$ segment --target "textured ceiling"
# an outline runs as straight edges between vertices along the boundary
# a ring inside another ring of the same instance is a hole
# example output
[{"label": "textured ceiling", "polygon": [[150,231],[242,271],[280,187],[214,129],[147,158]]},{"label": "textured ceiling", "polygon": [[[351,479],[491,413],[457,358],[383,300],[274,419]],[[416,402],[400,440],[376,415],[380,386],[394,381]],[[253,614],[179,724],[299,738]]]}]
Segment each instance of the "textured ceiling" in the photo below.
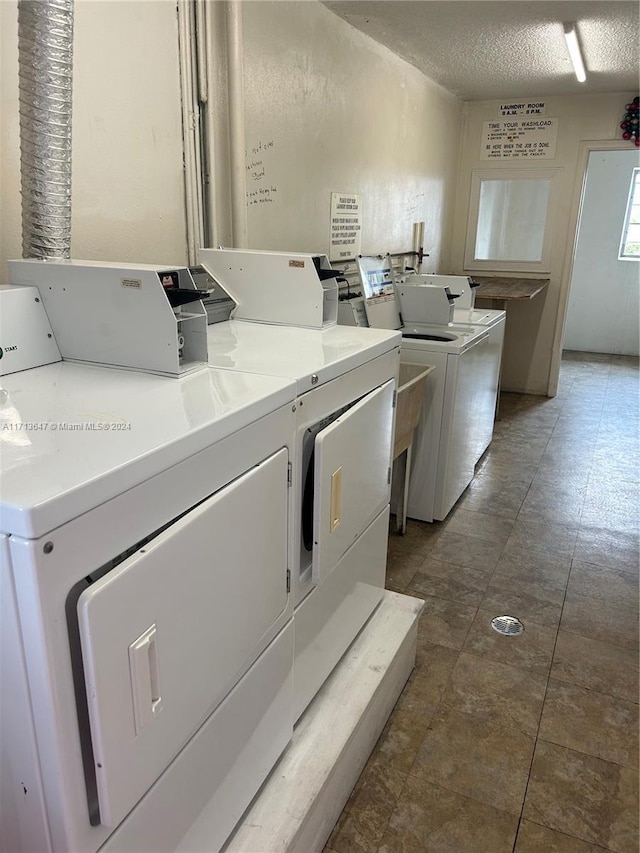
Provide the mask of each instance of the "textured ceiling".
[{"label": "textured ceiling", "polygon": [[[639,84],[639,3],[613,0],[425,0],[326,0],[325,5],[336,14],[419,69],[427,76],[463,100],[501,99],[528,96],[637,91]],[[580,85],[575,78],[563,35],[563,22],[576,22],[588,80]]]}]

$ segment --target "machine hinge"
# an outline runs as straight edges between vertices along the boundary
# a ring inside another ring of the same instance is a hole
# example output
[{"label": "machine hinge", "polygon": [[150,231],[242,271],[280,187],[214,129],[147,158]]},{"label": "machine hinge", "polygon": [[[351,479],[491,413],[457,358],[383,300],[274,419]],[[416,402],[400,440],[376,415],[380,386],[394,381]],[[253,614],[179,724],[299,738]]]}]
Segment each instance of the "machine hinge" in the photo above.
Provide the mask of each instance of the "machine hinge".
[{"label": "machine hinge", "polygon": [[291,589],[291,573],[289,569],[287,569],[286,576],[286,592],[289,593]]},{"label": "machine hinge", "polygon": [[288,487],[292,487],[292,463],[288,461],[287,466],[287,481]]},{"label": "machine hinge", "polygon": [[393,393],[392,408],[396,408],[397,400],[397,390],[394,390]]},{"label": "machine hinge", "polygon": [[387,484],[391,484],[391,476],[392,470],[390,466],[388,469],[387,480]]}]

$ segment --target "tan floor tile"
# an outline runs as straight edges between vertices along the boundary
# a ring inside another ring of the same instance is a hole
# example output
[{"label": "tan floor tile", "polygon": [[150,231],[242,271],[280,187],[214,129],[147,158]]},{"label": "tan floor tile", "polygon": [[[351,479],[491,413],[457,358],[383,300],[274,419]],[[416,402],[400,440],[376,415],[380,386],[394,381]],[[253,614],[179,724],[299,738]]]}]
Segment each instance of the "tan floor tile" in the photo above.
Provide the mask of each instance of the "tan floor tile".
[{"label": "tan floor tile", "polygon": [[556,629],[529,622],[524,622],[525,630],[520,636],[502,636],[491,627],[491,621],[495,616],[508,615],[482,609],[478,611],[465,640],[463,650],[471,654],[527,670],[539,675],[546,676],[551,666],[556,634]]},{"label": "tan floor tile", "polygon": [[[609,477],[600,479],[591,478],[587,491],[585,505],[585,511],[587,515],[599,513],[603,516],[619,516],[638,519],[638,512],[640,505],[640,486],[636,483],[622,481],[616,478]],[[638,444],[636,435],[629,446],[637,451]]]},{"label": "tan floor tile", "polygon": [[632,573],[616,568],[611,568],[574,559],[567,587],[567,594],[576,594],[604,600],[614,605],[627,607],[638,603],[639,597],[638,579]]},{"label": "tan floor tile", "polygon": [[528,486],[516,486],[506,490],[499,485],[492,484],[481,488],[475,488],[473,482],[459,502],[458,507],[471,511],[478,511],[501,517],[511,521],[515,520],[519,512],[527,492]]},{"label": "tan floor tile", "polygon": [[521,547],[512,549],[511,553],[502,555],[496,566],[490,585],[527,595],[556,604],[562,604],[566,585],[570,574],[571,560],[570,556],[564,555],[560,557],[540,554]]},{"label": "tan floor tile", "polygon": [[598,527],[589,527],[581,526],[577,538],[574,558],[582,561],[619,569],[633,573],[637,578],[640,562],[640,549],[637,535],[630,533],[625,534]]},{"label": "tan floor tile", "polygon": [[[502,588],[498,580],[495,585],[491,584],[487,590],[480,604],[480,608],[484,610],[492,610],[495,614],[515,616],[524,622],[531,622],[553,628],[558,628],[562,611],[562,603],[543,600],[527,593],[520,589],[516,591]],[[558,599],[562,596],[563,592],[559,592]],[[551,594],[556,595],[556,590]]]},{"label": "tan floor tile", "polygon": [[495,723],[510,729],[536,735],[542,709],[547,681],[546,677],[538,676],[522,669],[461,653],[452,673],[440,705],[441,712],[457,711],[473,715],[476,719]]},{"label": "tan floor tile", "polygon": [[412,578],[408,590],[409,594],[414,590],[423,594],[458,602],[477,607],[481,600],[489,582],[492,570],[460,566],[443,562],[427,556],[418,570]]},{"label": "tan floor tile", "polygon": [[627,701],[573,685],[550,679],[540,725],[539,738],[569,748],[595,756],[604,760],[633,767],[638,767],[638,705]]},{"label": "tan floor tile", "polygon": [[349,853],[353,850],[367,850],[375,847],[385,831],[390,816],[394,809],[407,777],[383,765],[369,762],[362,773],[344,810],[343,817],[338,823],[329,841],[336,853]]},{"label": "tan floor tile", "polygon": [[622,606],[605,599],[588,596],[578,595],[573,592],[567,592],[560,624],[562,630],[607,643],[629,649],[639,649],[639,612],[638,605]]},{"label": "tan floor tile", "polygon": [[450,533],[456,533],[498,543],[505,543],[510,535],[513,525],[510,520],[482,512],[475,512],[459,508],[447,520],[445,530]]},{"label": "tan floor tile", "polygon": [[349,812],[343,811],[329,838],[330,849],[338,853],[376,853],[378,846],[376,841],[370,841],[366,836],[361,834],[360,829],[357,823]]},{"label": "tan floor tile", "polygon": [[401,552],[418,554],[425,553],[429,550],[433,542],[440,534],[445,527],[441,524],[436,522],[432,523],[421,522],[408,518],[405,534],[401,535],[393,529],[389,532],[388,549],[389,553]]},{"label": "tan floor tile", "polygon": [[377,743],[371,756],[371,763],[382,765],[391,770],[401,773],[408,772],[415,760],[424,739],[434,712],[433,706],[426,705],[418,713],[415,708],[396,707],[392,713]]},{"label": "tan floor tile", "polygon": [[389,553],[387,558],[385,588],[401,592],[405,590],[425,559],[422,555],[409,552],[397,551]]},{"label": "tan floor tile", "polygon": [[445,530],[433,543],[428,553],[431,557],[444,562],[462,566],[467,566],[477,569],[494,569],[503,549],[503,543],[483,540],[472,536],[468,536]]},{"label": "tan floor tile", "polygon": [[520,813],[525,791],[535,740],[532,736],[479,719],[470,714],[451,711],[436,714],[410,772],[414,775],[471,798],[516,815]]},{"label": "tan floor tile", "polygon": [[626,514],[617,511],[613,508],[607,511],[596,503],[588,505],[586,503],[580,520],[581,527],[606,527],[614,531],[637,538],[640,530],[640,521],[637,511]]},{"label": "tan floor tile", "polygon": [[517,554],[538,553],[554,558],[572,556],[577,536],[577,527],[569,527],[563,524],[552,524],[548,522],[536,522],[518,519],[515,523],[513,530],[505,547],[504,554]]},{"label": "tan floor tile", "polygon": [[626,649],[559,630],[551,671],[551,677],[561,681],[570,683],[606,694],[619,697],[635,703],[638,699],[638,652]]},{"label": "tan floor tile", "polygon": [[426,642],[422,642],[418,645],[416,660],[416,665],[395,707],[402,707],[413,708],[421,713],[427,708],[436,708],[440,701],[448,680],[458,658],[458,650]]},{"label": "tan floor tile", "polygon": [[604,848],[596,846],[532,822],[523,820],[520,824],[514,853],[602,853]]},{"label": "tan floor tile", "polygon": [[530,777],[523,816],[527,819],[591,843],[600,845],[617,853],[638,853],[638,776],[634,770],[543,741],[538,741]]},{"label": "tan floor tile", "polygon": [[578,527],[585,499],[586,485],[582,487],[555,486],[551,487],[548,483],[535,481],[530,489],[523,503],[518,520],[541,521],[566,524]]},{"label": "tan floor tile", "polygon": [[411,594],[426,601],[420,619],[418,633],[418,644],[426,642],[458,649],[462,648],[468,631],[476,613],[476,608],[455,602],[448,601],[419,593],[414,590]]},{"label": "tan floor tile", "polygon": [[[637,438],[638,360],[576,352],[563,364],[558,395],[554,399],[503,393],[493,443],[477,467],[475,478],[445,522],[428,524],[409,519],[405,537],[390,526],[387,585],[427,601],[420,625],[415,668],[324,853],[511,853],[530,759],[541,694],[553,655],[534,774],[526,799],[527,819],[521,821],[514,853],[596,853],[605,849],[638,853],[635,834],[638,667],[638,652],[604,641],[632,639],[631,606],[636,600],[640,558],[636,508],[640,471]],[[506,614],[518,616],[526,626],[521,638],[501,637],[489,627],[491,617]],[[397,799],[395,782],[407,779]],[[562,631],[557,632],[567,593]]]},{"label": "tan floor tile", "polygon": [[389,822],[387,830],[378,847],[379,853],[455,853],[511,853],[517,828],[517,817],[449,791],[420,779],[410,777]]}]

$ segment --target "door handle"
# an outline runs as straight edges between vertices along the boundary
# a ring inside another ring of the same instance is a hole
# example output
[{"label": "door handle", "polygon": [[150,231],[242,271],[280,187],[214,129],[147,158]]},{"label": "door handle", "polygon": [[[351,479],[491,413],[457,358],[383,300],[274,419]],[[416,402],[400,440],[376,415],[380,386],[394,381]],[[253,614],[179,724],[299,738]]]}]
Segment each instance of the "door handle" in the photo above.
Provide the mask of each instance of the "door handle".
[{"label": "door handle", "polygon": [[157,650],[157,630],[155,622],[128,647],[136,735],[140,733],[155,717],[162,707],[162,700],[160,692]]},{"label": "door handle", "polygon": [[340,467],[331,475],[331,491],[330,514],[330,532],[333,533],[340,523],[341,511],[342,474],[342,467]]}]

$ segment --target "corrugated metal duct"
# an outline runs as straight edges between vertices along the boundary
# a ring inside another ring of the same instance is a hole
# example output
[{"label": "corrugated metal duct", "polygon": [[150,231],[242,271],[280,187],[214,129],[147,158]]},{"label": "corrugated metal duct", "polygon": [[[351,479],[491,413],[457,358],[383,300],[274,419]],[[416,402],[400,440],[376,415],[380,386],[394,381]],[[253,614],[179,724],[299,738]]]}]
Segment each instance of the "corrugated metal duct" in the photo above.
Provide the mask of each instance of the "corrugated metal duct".
[{"label": "corrugated metal duct", "polygon": [[69,258],[71,250],[71,148],[73,40],[73,0],[21,0],[18,4],[20,132],[23,256],[41,258]]}]

